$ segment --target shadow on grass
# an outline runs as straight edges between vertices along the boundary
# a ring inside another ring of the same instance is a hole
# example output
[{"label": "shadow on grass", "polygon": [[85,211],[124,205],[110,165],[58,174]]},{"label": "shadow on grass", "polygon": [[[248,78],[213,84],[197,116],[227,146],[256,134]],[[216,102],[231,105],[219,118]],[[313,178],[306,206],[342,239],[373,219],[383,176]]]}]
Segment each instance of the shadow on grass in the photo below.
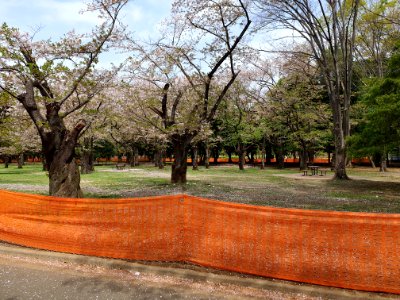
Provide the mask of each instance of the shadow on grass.
[{"label": "shadow on grass", "polygon": [[361,179],[352,179],[348,180],[330,180],[326,182],[328,186],[334,187],[340,189],[351,191],[372,191],[372,190],[388,192],[394,192],[399,195],[400,191],[400,183],[396,182],[386,181],[381,181]]}]

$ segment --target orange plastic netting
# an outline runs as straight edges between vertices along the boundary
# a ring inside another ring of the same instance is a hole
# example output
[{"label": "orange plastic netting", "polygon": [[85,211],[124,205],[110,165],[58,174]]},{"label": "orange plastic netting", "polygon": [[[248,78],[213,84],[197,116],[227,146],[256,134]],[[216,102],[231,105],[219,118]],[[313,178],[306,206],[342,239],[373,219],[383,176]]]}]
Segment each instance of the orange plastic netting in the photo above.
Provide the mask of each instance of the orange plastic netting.
[{"label": "orange plastic netting", "polygon": [[132,199],[68,199],[0,191],[0,240],[27,246],[64,252],[138,260],[183,261],[221,269],[277,278],[331,286],[371,291],[380,291],[400,294],[400,214],[349,213],[275,208],[229,203],[183,195],[163,196]]}]

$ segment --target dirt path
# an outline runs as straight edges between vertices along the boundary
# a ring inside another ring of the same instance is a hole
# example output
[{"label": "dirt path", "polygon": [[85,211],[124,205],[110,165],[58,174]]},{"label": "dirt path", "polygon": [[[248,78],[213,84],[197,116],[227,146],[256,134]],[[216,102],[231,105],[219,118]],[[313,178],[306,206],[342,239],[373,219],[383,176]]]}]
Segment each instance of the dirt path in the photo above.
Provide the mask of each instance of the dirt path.
[{"label": "dirt path", "polygon": [[126,261],[68,254],[37,250],[0,243],[0,299],[80,299],[84,300],[99,299],[228,299],[262,299],[285,300],[306,299],[310,300],[339,299],[396,299],[393,295],[369,293],[315,286],[298,284],[284,281],[263,279],[249,276],[228,275],[213,273],[208,270],[199,267],[195,270],[187,267],[183,269],[164,263],[163,266],[140,264]]}]

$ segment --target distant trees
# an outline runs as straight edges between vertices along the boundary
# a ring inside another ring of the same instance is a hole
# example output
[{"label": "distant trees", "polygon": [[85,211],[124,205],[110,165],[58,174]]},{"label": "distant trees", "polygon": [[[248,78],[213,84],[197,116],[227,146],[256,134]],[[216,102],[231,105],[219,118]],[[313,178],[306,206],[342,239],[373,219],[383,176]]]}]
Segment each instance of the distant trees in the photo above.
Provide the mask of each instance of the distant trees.
[{"label": "distant trees", "polygon": [[26,152],[40,152],[41,148],[40,139],[36,131],[34,126],[25,111],[20,107],[13,106],[9,111],[9,115],[5,124],[0,124],[0,129],[3,125],[8,129],[2,131],[0,142],[0,155],[7,160],[13,156],[17,158],[18,167],[22,168],[24,161],[24,156]]},{"label": "distant trees", "polygon": [[335,179],[347,179],[346,168],[346,138],[350,133],[350,123],[349,112],[352,95],[352,83],[356,29],[360,0],[335,0],[331,1],[319,0],[296,0],[292,1],[264,0],[258,0],[257,3],[260,10],[260,18],[263,25],[270,27],[286,28],[296,33],[307,42],[321,70],[328,93],[333,117],[333,128],[335,144]]},{"label": "distant trees", "polygon": [[221,110],[218,114],[217,118],[218,122],[218,135],[221,136],[223,145],[226,150],[231,150],[239,156],[239,169],[242,170],[244,169],[246,155],[251,148],[257,148],[259,142],[262,138],[260,131],[261,127],[256,116],[255,108],[253,100],[249,93],[249,89],[248,85],[251,82],[242,77],[235,82],[222,105]]},{"label": "distant trees", "polygon": [[362,78],[376,77],[381,78],[385,75],[388,61],[395,46],[400,37],[400,3],[396,0],[370,0],[361,2],[359,17],[357,21],[357,31],[354,57],[356,62],[355,67],[356,74]]},{"label": "distant trees", "polygon": [[[350,146],[350,153],[356,157],[368,156],[374,166],[374,161],[379,162],[381,171],[386,170],[386,159],[389,151],[398,146],[391,145],[394,141],[393,125],[397,121],[390,118],[397,108],[393,107],[391,112],[390,107],[394,105],[392,97],[381,97],[380,93],[384,93],[380,86],[392,76],[393,60],[398,50],[397,44],[400,38],[400,3],[396,1],[375,0],[363,2],[360,8],[360,16],[358,20],[358,29],[356,39],[355,70],[358,97],[352,110],[353,116],[353,136],[349,138]],[[382,118],[382,112],[388,112],[388,118]],[[393,93],[392,87],[388,86],[387,94]]]},{"label": "distant trees", "polygon": [[264,109],[266,117],[270,119],[271,128],[281,134],[275,137],[275,143],[279,143],[279,138],[285,137],[286,143],[293,145],[291,150],[295,150],[299,153],[300,163],[300,169],[305,169],[308,163],[312,161],[315,153],[319,150],[323,150],[323,145],[329,137],[331,129],[330,124],[330,109],[328,103],[326,103],[326,90],[320,75],[320,69],[314,64],[309,55],[294,52],[284,55],[283,65],[280,65],[282,77],[270,90],[267,95],[267,102]]},{"label": "distant trees", "polygon": [[7,146],[7,139],[6,137],[11,130],[10,121],[11,105],[11,97],[6,93],[2,91],[0,91],[0,148],[3,147]]},{"label": "distant trees", "polygon": [[380,171],[386,171],[386,158],[389,152],[397,148],[400,144],[400,68],[400,42],[395,47],[394,53],[388,61],[386,74],[381,78],[374,78],[369,80],[370,84],[366,86],[362,92],[361,99],[356,107],[359,111],[361,117],[358,123],[354,135],[349,139],[350,147],[350,151],[356,156],[378,156],[380,160]]}]

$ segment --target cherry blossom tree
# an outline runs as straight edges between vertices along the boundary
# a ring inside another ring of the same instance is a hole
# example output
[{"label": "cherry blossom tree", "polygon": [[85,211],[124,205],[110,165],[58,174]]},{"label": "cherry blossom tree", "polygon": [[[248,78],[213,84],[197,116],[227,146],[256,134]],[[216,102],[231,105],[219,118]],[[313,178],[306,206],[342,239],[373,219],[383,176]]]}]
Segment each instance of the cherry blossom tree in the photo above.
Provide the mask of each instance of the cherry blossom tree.
[{"label": "cherry blossom tree", "polygon": [[144,99],[146,90],[145,86],[141,86],[139,90],[135,90],[129,85],[125,84],[122,79],[112,90],[113,99],[105,104],[105,108],[107,112],[107,121],[105,133],[106,137],[111,140],[120,147],[128,159],[129,164],[133,167],[138,165],[138,159],[139,149],[145,146],[150,146],[155,149],[156,157],[155,162],[159,168],[163,167],[162,159],[165,148],[166,140],[165,134],[159,131],[153,126],[148,123],[146,118],[143,119],[142,112],[146,112]]},{"label": "cherry blossom tree", "polygon": [[133,84],[146,88],[146,112],[142,112],[142,117],[147,119],[147,122],[168,136],[174,150],[174,161],[172,166],[171,183],[186,183],[188,149],[194,138],[201,132],[208,130],[210,123],[215,119],[216,113],[227,92],[235,81],[240,71],[240,63],[241,45],[250,26],[251,22],[248,12],[248,1],[240,0],[223,0],[211,1],[189,0],[174,0],[172,18],[163,34],[164,38],[157,42],[147,46],[135,44],[131,46],[140,54],[141,58],[133,62],[130,68],[136,80]]},{"label": "cherry blossom tree", "polygon": [[95,66],[99,59],[99,55],[114,43],[118,42],[119,24],[117,17],[127,1],[103,0],[96,0],[89,5],[89,10],[97,10],[102,21],[90,34],[78,34],[72,31],[67,34],[58,42],[44,41],[34,41],[33,36],[22,33],[17,29],[8,27],[5,23],[0,28],[0,90],[6,93],[20,102],[28,113],[40,136],[44,155],[49,173],[49,194],[54,196],[71,197],[82,197],[82,192],[80,188],[80,175],[74,156],[75,146],[82,131],[87,125],[87,121],[83,119],[77,119],[76,113],[87,105],[107,84],[114,75],[115,71],[96,70]]}]

